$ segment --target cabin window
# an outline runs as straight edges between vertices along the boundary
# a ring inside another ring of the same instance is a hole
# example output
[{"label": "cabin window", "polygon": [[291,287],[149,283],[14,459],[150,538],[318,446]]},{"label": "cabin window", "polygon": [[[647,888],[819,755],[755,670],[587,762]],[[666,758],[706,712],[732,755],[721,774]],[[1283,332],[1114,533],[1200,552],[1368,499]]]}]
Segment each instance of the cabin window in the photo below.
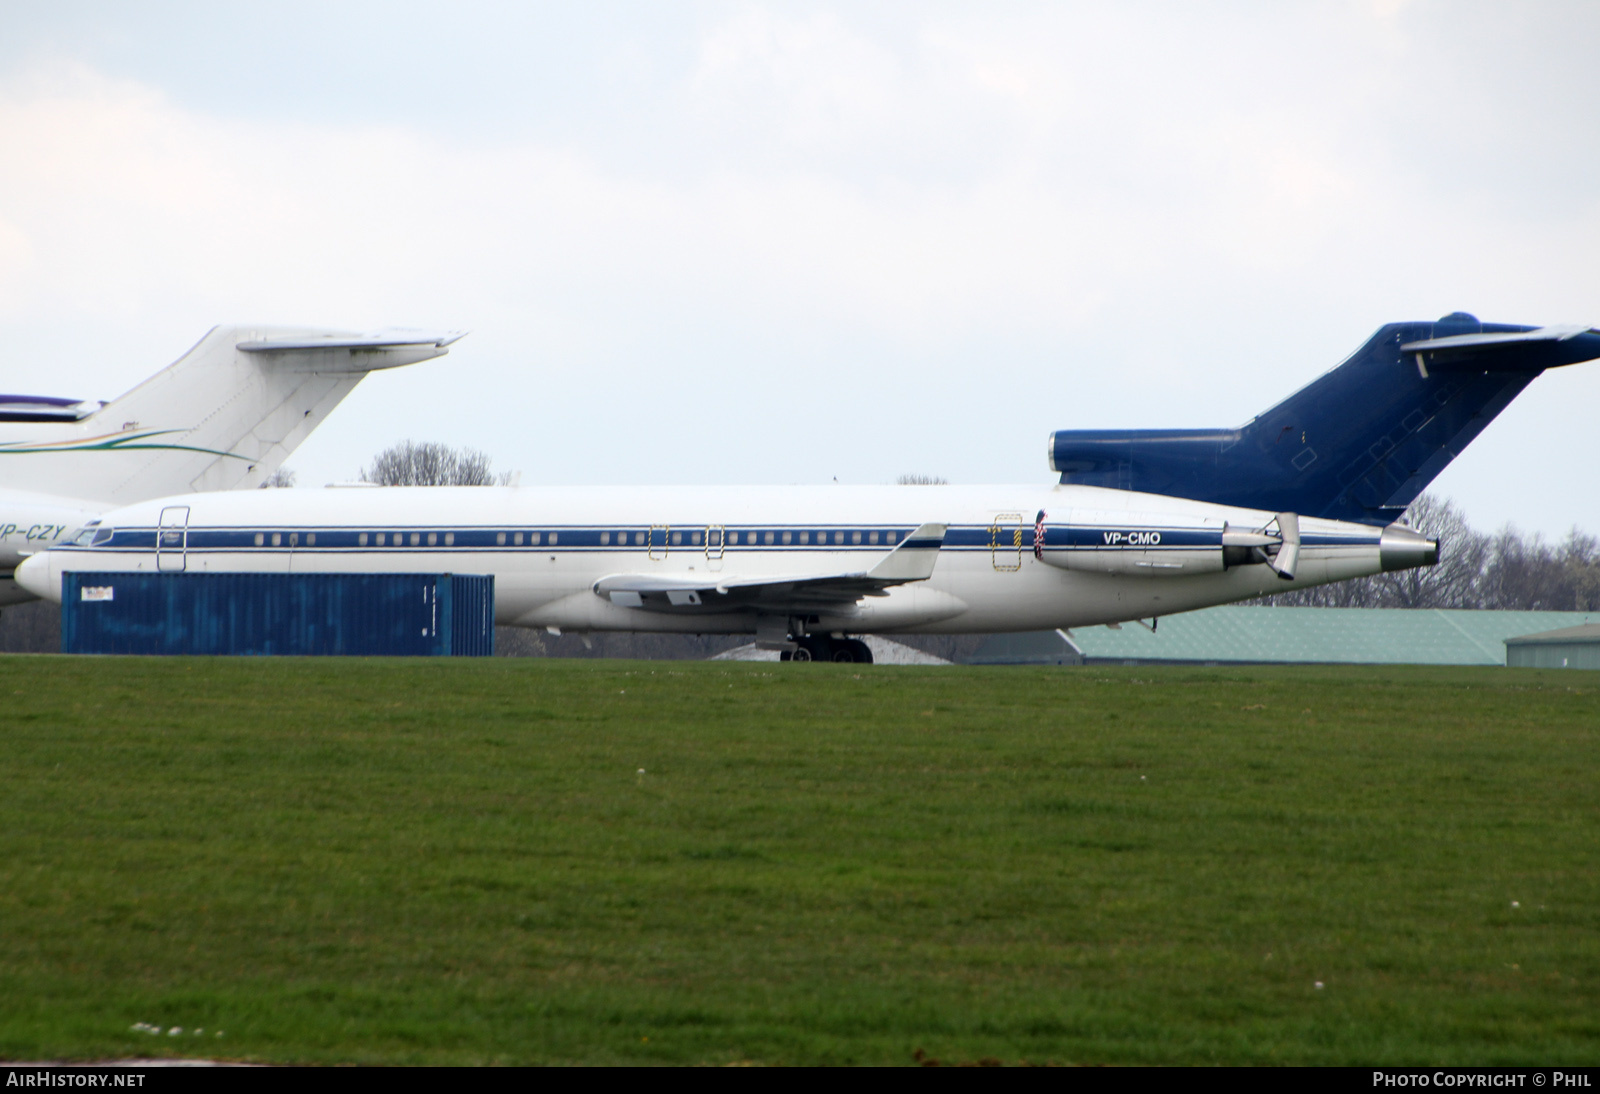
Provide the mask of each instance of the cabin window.
[{"label": "cabin window", "polygon": [[674,546],[681,546],[682,542],[682,532],[675,532],[671,534],[671,544]]},{"label": "cabin window", "polygon": [[727,534],[727,543],[736,545],[739,541],[739,532],[731,532]]},{"label": "cabin window", "polygon": [[452,531],[445,534],[445,542],[446,546],[453,546],[455,541],[455,535]]},{"label": "cabin window", "polygon": [[[551,532],[548,538],[548,542],[551,547],[557,545],[558,539],[558,534],[555,532]],[[538,533],[534,534],[535,541],[537,544]]]},{"label": "cabin window", "polygon": [[427,534],[427,545],[431,547],[436,546],[438,541],[438,534],[431,532]]},{"label": "cabin window", "polygon": [[364,547],[368,545],[369,538],[368,533],[363,532],[358,535],[358,545]]},{"label": "cabin window", "polygon": [[271,537],[271,545],[274,547],[279,547],[282,543],[282,537],[281,533],[273,533]]},{"label": "cabin window", "polygon": [[799,542],[801,545],[805,545],[809,543],[810,534],[809,531],[801,531],[799,534]]},{"label": "cabin window", "polygon": [[600,534],[600,543],[603,547],[609,545],[611,536],[609,531],[602,531]]},{"label": "cabin window", "polygon": [[381,547],[386,545],[386,533],[376,533],[375,540],[376,545]]},{"label": "cabin window", "polygon": [[699,532],[692,533],[691,542],[693,546],[700,546],[702,541],[702,534]]},{"label": "cabin window", "polygon": [[844,534],[841,530],[834,533],[834,543],[841,546],[844,542]]},{"label": "cabin window", "polygon": [[853,531],[851,534],[851,543],[854,545],[859,545],[862,540],[862,535],[860,531]]},{"label": "cabin window", "polygon": [[[496,535],[496,546],[505,546],[507,541],[506,532],[498,532]],[[520,543],[520,534],[517,539]]]},{"label": "cabin window", "polygon": [[892,545],[897,543],[899,539],[898,531],[890,531],[885,533],[885,542]]},{"label": "cabin window", "polygon": [[874,545],[878,544],[880,536],[879,531],[873,531],[869,533],[869,543]]},{"label": "cabin window", "polygon": [[790,545],[793,540],[793,534],[789,531],[782,532],[782,543],[785,545]]},{"label": "cabin window", "polygon": [[769,531],[764,534],[764,545],[772,545],[775,541],[775,535],[773,531]]},{"label": "cabin window", "polygon": [[420,545],[421,539],[420,533],[412,532],[414,533],[410,533],[409,540],[410,545],[414,547]]},{"label": "cabin window", "polygon": [[402,533],[397,532],[392,534],[391,540],[393,546],[399,547],[403,545],[403,537]]},{"label": "cabin window", "polygon": [[254,545],[259,547],[264,545],[265,538],[264,533],[257,532],[254,536]]},{"label": "cabin window", "polygon": [[289,536],[289,543],[291,548],[297,546],[299,542],[299,533],[291,533]]},{"label": "cabin window", "polygon": [[308,533],[306,537],[306,545],[309,547],[315,545],[316,539],[316,533]]}]

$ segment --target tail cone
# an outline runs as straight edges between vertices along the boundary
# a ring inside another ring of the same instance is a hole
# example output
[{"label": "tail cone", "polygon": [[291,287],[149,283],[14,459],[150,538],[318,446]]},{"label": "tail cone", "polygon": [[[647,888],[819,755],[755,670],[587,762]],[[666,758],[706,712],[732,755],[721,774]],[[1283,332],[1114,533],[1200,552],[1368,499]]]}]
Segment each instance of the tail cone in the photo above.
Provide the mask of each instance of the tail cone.
[{"label": "tail cone", "polygon": [[1384,572],[1435,565],[1439,562],[1439,542],[1424,536],[1414,530],[1398,524],[1390,524],[1383,529],[1380,541],[1380,565]]}]

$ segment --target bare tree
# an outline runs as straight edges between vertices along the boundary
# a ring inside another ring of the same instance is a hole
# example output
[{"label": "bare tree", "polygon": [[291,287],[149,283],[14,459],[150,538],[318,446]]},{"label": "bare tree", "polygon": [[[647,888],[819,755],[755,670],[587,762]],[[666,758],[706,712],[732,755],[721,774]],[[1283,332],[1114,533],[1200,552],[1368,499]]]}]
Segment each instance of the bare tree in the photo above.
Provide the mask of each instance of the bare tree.
[{"label": "bare tree", "polygon": [[944,477],[910,473],[900,475],[896,481],[896,485],[948,485],[948,480]]},{"label": "bare tree", "polygon": [[260,483],[260,488],[264,489],[273,488],[293,488],[296,481],[296,473],[286,468],[280,467]]},{"label": "bare tree", "polygon": [[360,481],[386,486],[481,486],[504,485],[510,480],[509,474],[497,476],[492,472],[490,458],[482,452],[469,448],[457,449],[441,444],[406,440],[390,447],[377,455],[369,467],[360,472]]},{"label": "bare tree", "polygon": [[1539,536],[1525,537],[1509,525],[1493,538],[1483,578],[1485,608],[1586,611],[1600,610],[1600,541],[1574,528],[1560,545],[1549,545]]},{"label": "bare tree", "polygon": [[1368,579],[1375,588],[1378,606],[1402,608],[1472,608],[1481,606],[1483,597],[1482,582],[1489,551],[1489,537],[1472,529],[1465,515],[1452,501],[1423,493],[1407,510],[1403,519],[1406,524],[1440,543],[1440,562],[1436,565],[1380,574]]}]

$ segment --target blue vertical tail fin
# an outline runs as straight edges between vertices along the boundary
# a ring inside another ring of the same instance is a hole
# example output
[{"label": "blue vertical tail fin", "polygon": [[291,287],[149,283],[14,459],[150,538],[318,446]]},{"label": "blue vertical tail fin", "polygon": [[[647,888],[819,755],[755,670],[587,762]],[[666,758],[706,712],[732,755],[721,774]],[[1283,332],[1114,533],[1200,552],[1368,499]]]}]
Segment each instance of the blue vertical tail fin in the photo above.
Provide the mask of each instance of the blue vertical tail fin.
[{"label": "blue vertical tail fin", "polygon": [[1156,493],[1266,510],[1377,524],[1390,523],[1544,369],[1600,358],[1600,331],[1587,327],[1534,327],[1484,323],[1459,311],[1433,323],[1394,323],[1383,327],[1345,362],[1238,429],[1059,431],[1050,438],[1051,465],[1063,482]]}]

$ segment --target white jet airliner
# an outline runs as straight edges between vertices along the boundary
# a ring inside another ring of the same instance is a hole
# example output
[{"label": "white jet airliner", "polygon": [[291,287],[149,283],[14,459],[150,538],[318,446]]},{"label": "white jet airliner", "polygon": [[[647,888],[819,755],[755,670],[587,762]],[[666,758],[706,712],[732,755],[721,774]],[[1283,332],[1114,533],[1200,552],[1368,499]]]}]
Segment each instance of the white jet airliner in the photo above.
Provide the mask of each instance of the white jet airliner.
[{"label": "white jet airliner", "polygon": [[395,331],[362,334],[310,329],[228,326],[215,328],[182,358],[109,404],[40,396],[0,395],[0,605],[33,598],[14,584],[10,574],[23,557],[47,548],[101,513],[138,501],[182,492],[252,488],[268,478],[367,373],[439,357],[460,334]]},{"label": "white jet airliner", "polygon": [[1237,430],[1062,432],[1051,437],[1051,461],[1062,480],[1054,485],[718,488],[398,488],[191,495],[128,506],[84,527],[71,541],[25,561],[16,579],[35,594],[59,600],[63,572],[448,572],[493,574],[497,623],[550,629],[746,634],[796,660],[870,660],[860,634],[964,633],[1034,630],[1146,619],[1290,589],[1437,563],[1439,544],[1392,520],[1482,427],[1543,369],[1600,357],[1600,335],[1589,328],[1488,325],[1458,312],[1437,322],[1387,325],[1341,366]]},{"label": "white jet airliner", "polygon": [[525,488],[459,487],[301,490],[188,496],[129,506],[82,530],[76,542],[28,559],[17,578],[31,592],[57,599],[63,570],[229,572],[449,572],[494,574],[497,623],[585,632],[606,630],[743,634],[802,659],[868,660],[866,646],[849,635],[1027,630],[1144,618],[1431,561],[1437,545],[1412,531],[1257,512],[1100,488],[1061,485],[730,488]]}]

